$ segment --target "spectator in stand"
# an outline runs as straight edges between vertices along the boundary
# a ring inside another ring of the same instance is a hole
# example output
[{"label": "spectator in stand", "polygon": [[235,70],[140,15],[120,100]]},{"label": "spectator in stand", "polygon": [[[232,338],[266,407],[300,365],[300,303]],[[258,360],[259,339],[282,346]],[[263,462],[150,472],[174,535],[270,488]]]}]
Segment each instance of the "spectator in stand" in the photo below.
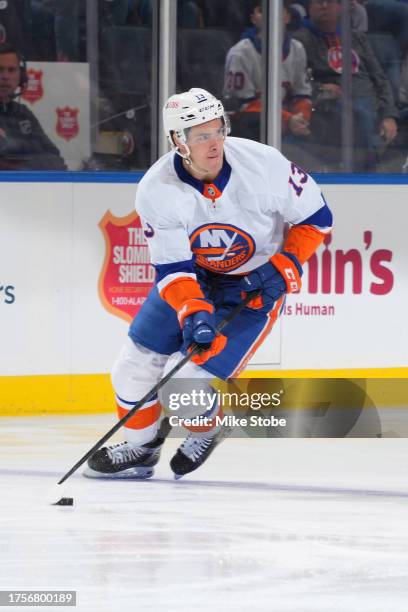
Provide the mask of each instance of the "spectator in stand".
[{"label": "spectator in stand", "polygon": [[307,17],[307,13],[303,5],[295,2],[290,2],[289,10],[291,18],[290,17],[290,22],[287,27],[288,31],[291,32],[298,29],[302,24],[303,18]]},{"label": "spectator in stand", "polygon": [[[350,8],[351,28],[356,31],[364,32],[368,32],[368,17],[367,12],[360,0],[350,0]],[[299,18],[295,20],[292,19],[292,22],[296,21],[296,27],[292,27],[291,29],[298,29],[301,24],[299,21],[307,17],[307,12],[305,4],[293,1],[291,4],[290,8]]]},{"label": "spectator in stand", "polygon": [[[350,0],[350,6],[352,29],[357,31],[366,32],[368,31],[368,19],[367,12],[364,5],[366,0]],[[307,17],[307,12],[309,0],[293,0],[292,4],[292,8],[299,12],[302,18]],[[408,2],[408,0],[399,0],[402,1]]]},{"label": "spectator in stand", "polygon": [[7,44],[0,44],[0,170],[66,170],[66,166],[57,149],[45,134],[40,124],[33,114],[27,107],[16,100],[24,88],[27,80],[25,65],[21,55],[14,46]]},{"label": "spectator in stand", "polygon": [[[314,152],[327,165],[334,165],[334,169],[341,169],[339,156],[341,143],[341,118],[342,114],[341,99],[341,80],[342,66],[339,22],[341,11],[341,0],[309,0],[309,20],[304,20],[304,27],[293,34],[301,42],[306,50],[308,65],[312,72],[314,88],[314,109],[311,127]],[[391,87],[364,34],[359,32],[351,31],[352,53],[352,96],[354,127],[354,148],[355,170],[366,171],[375,169],[379,149],[391,143],[397,135],[397,120],[399,113],[395,106]]]},{"label": "spectator in stand", "polygon": [[400,113],[401,115],[399,140],[401,149],[403,155],[402,170],[404,173],[408,173],[408,160],[407,153],[408,131],[408,54],[402,64],[401,79],[399,94],[399,99],[401,107]]},{"label": "spectator in stand", "polygon": [[[226,57],[224,94],[227,106],[239,112],[232,116],[234,134],[245,137],[259,139],[261,100],[261,39],[262,17],[262,0],[254,0],[250,16],[252,26],[243,33],[241,40],[230,49]],[[283,0],[283,22],[284,31],[282,57],[282,128],[284,137],[288,135],[302,138],[310,134],[309,126],[311,114],[311,86],[307,76],[306,55],[302,44],[291,38],[286,29],[290,19],[290,0]]]},{"label": "spectator in stand", "polygon": [[55,61],[74,62],[79,61],[79,0],[31,0],[33,41],[33,50],[35,59],[47,61]]},{"label": "spectator in stand", "polygon": [[400,97],[400,101],[402,105],[406,108],[408,108],[408,55],[404,61],[402,67],[401,76]]}]

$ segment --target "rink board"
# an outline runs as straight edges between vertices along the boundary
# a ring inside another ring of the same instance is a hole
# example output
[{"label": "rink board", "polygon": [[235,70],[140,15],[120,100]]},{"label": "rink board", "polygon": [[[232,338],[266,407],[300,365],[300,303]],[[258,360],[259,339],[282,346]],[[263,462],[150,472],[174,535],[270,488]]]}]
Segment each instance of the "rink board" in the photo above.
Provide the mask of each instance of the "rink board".
[{"label": "rink board", "polygon": [[[107,258],[113,259],[100,224],[108,211],[119,224],[132,213],[137,184],[62,182],[36,182],[2,182],[0,261],[0,328],[2,348],[0,360],[0,414],[45,411],[102,411],[111,409],[112,397],[107,373],[125,338],[128,324],[124,317],[107,309],[101,294],[101,277]],[[408,372],[408,332],[405,312],[408,301],[408,247],[406,241],[406,184],[328,184],[323,186],[326,198],[334,212],[335,230],[330,244],[320,248],[312,267],[306,266],[301,294],[289,296],[285,314],[248,367],[246,375],[267,377],[293,371],[307,375],[392,377],[406,376]]]}]

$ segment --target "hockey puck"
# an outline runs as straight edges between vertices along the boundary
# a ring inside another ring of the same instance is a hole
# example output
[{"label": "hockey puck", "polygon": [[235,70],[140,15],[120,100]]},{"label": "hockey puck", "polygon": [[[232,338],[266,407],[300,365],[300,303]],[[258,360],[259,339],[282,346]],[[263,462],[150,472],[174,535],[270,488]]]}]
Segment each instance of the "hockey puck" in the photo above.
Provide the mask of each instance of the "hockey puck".
[{"label": "hockey puck", "polygon": [[64,497],[60,499],[55,505],[64,506],[73,506],[74,501],[73,498],[69,497]]}]

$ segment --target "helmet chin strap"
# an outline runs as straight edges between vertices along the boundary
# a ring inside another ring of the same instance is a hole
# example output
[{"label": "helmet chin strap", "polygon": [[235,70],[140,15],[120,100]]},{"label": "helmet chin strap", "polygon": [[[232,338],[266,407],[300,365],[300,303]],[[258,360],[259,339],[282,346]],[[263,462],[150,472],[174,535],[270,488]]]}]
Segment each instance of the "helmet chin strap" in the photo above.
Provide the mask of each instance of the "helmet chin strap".
[{"label": "helmet chin strap", "polygon": [[194,165],[191,159],[192,158],[184,158],[185,163],[190,167],[197,173],[203,176],[206,176],[209,172],[208,168],[207,170],[206,170],[198,168],[196,165]]},{"label": "helmet chin strap", "polygon": [[183,159],[187,166],[191,167],[194,171],[203,176],[207,175],[209,171],[210,170],[206,170],[200,169],[192,162],[190,149],[189,148],[187,144],[183,144],[186,149],[186,154],[182,154],[179,149],[179,147],[176,148],[176,153]]}]

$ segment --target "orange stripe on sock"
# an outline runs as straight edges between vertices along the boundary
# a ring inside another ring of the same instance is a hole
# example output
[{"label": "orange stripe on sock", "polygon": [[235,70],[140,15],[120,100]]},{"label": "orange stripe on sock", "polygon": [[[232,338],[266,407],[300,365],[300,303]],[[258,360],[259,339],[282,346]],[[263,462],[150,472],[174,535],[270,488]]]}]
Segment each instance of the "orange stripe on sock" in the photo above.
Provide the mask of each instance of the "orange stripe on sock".
[{"label": "orange stripe on sock", "polygon": [[[130,429],[134,429],[136,430],[145,428],[155,423],[159,418],[161,414],[162,408],[159,402],[158,402],[153,405],[146,408],[141,409],[133,416],[126,422],[125,427]],[[130,411],[118,405],[117,406],[117,410],[119,419],[123,418],[123,417]]]}]

